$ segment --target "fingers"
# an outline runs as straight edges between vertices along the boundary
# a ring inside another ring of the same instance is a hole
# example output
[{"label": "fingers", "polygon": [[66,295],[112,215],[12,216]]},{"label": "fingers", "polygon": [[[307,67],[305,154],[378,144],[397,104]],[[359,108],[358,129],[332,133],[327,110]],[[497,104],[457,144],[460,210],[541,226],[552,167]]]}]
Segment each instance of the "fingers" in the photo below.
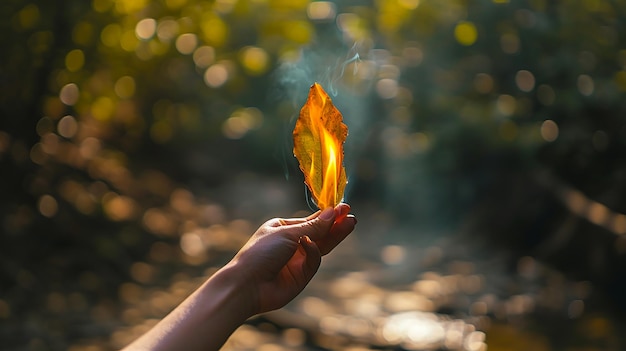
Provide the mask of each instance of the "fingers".
[{"label": "fingers", "polygon": [[321,256],[322,256],[318,247],[308,236],[304,236],[300,238],[300,245],[304,250],[306,259],[303,265],[303,269],[306,281],[306,282],[310,281],[317,271],[321,263]]},{"label": "fingers", "polygon": [[283,234],[295,241],[300,240],[301,237],[307,236],[318,245],[322,255],[325,255],[341,242],[353,230],[356,223],[356,218],[348,214],[351,208],[348,204],[341,203],[334,208],[328,208],[322,211],[318,211],[305,218],[292,218],[288,219],[276,218],[269,221],[266,224],[276,229]]},{"label": "fingers", "polygon": [[297,234],[298,237],[307,235],[312,241],[316,241],[323,237],[328,233],[334,222],[336,214],[333,208],[326,208],[317,215],[316,217],[299,224],[283,227],[292,233],[292,235]]},{"label": "fingers", "polygon": [[331,251],[349,235],[354,229],[357,221],[355,216],[346,214],[341,220],[339,219],[334,223],[330,230],[329,234],[320,240],[316,242],[322,255],[326,255]]},{"label": "fingers", "polygon": [[[270,220],[265,223],[271,227],[276,227],[292,225],[300,224],[314,219],[320,215],[322,211],[320,209],[307,217],[295,218],[275,218]],[[336,206],[334,210],[336,215],[335,220],[338,221],[344,218],[349,212],[351,208],[347,203],[341,203]]]},{"label": "fingers", "polygon": [[269,220],[266,224],[272,227],[277,227],[298,224],[303,223],[307,221],[311,220],[319,216],[322,211],[319,210],[306,217],[296,218],[276,218]]},{"label": "fingers", "polygon": [[290,218],[286,219],[282,218],[274,218],[265,223],[271,227],[278,227],[297,224],[305,222],[308,219],[304,218]]},{"label": "fingers", "polygon": [[344,203],[340,203],[335,209],[337,215],[335,220],[336,222],[341,221],[347,216],[350,211],[351,208],[349,204]]}]

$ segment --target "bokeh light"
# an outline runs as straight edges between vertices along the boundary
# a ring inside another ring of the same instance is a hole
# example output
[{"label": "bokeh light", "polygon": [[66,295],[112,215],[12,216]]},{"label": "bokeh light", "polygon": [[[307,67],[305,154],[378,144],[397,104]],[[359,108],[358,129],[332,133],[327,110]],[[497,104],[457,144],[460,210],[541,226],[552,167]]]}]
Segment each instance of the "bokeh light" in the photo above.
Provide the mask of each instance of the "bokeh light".
[{"label": "bokeh light", "polygon": [[137,212],[137,206],[134,200],[128,197],[124,196],[120,196],[116,194],[112,193],[107,193],[103,198],[103,205],[105,213],[111,220],[116,221],[121,221],[128,220],[135,216]]},{"label": "bokeh light", "polygon": [[66,55],[65,60],[65,65],[68,71],[75,72],[81,69],[85,63],[85,59],[83,51],[78,49],[76,49],[71,51]]},{"label": "bokeh light", "polygon": [[212,65],[205,71],[204,78],[205,83],[210,87],[217,88],[221,86],[226,83],[229,78],[229,74],[228,69],[225,64],[221,63],[217,63]]},{"label": "bokeh light", "polygon": [[196,49],[193,54],[193,60],[197,67],[202,68],[206,68],[210,66],[215,60],[215,51],[212,47],[208,46],[201,46]]},{"label": "bokeh light", "polygon": [[392,99],[397,95],[398,91],[398,84],[396,80],[388,78],[384,78],[379,80],[376,85],[376,89],[380,97],[384,99]]},{"label": "bokeh light", "polygon": [[496,107],[499,113],[505,116],[510,116],[514,114],[516,110],[517,104],[517,100],[512,96],[507,94],[503,94],[498,97],[496,103]]},{"label": "bokeh light", "polygon": [[307,13],[308,17],[312,20],[332,20],[336,15],[336,7],[334,3],[327,1],[315,1],[317,2],[312,2],[308,4],[307,9]]},{"label": "bokeh light", "polygon": [[207,13],[202,19],[201,26],[203,38],[207,44],[216,47],[221,47],[227,42],[229,33],[227,24],[224,23],[219,16],[211,13]]},{"label": "bokeh light", "polygon": [[136,86],[134,78],[130,76],[123,76],[116,81],[114,86],[114,90],[117,96],[121,98],[129,98],[133,96],[135,92]]},{"label": "bokeh light", "polygon": [[559,134],[559,130],[558,126],[554,121],[550,120],[545,120],[541,125],[541,135],[544,140],[550,142],[554,141],[558,138]]},{"label": "bokeh light", "polygon": [[74,105],[78,102],[79,96],[79,90],[78,86],[74,83],[70,83],[66,85],[60,90],[59,97],[59,99],[65,104],[70,106]]},{"label": "bokeh light", "polygon": [[71,138],[75,135],[78,130],[78,123],[74,117],[70,115],[62,117],[59,121],[57,126],[58,134],[66,138]]},{"label": "bokeh light", "polygon": [[456,40],[462,45],[469,46],[475,43],[478,37],[478,32],[476,27],[473,22],[464,21],[460,21],[456,26],[454,30],[454,35]]},{"label": "bokeh light", "polygon": [[406,253],[404,248],[400,246],[396,245],[391,245],[384,247],[381,251],[381,258],[384,263],[392,265],[395,264],[400,264],[405,258]]},{"label": "bokeh light", "polygon": [[259,75],[265,72],[269,67],[269,57],[267,53],[264,49],[256,47],[244,47],[241,52],[241,61],[242,65],[247,72],[252,75]]},{"label": "bokeh light", "polygon": [[529,92],[533,90],[535,85],[535,78],[533,74],[529,71],[525,70],[521,70],[516,73],[515,80],[518,87],[521,91],[525,92]]},{"label": "bokeh light", "polygon": [[157,35],[160,40],[164,42],[168,42],[175,38],[178,35],[179,27],[178,23],[174,20],[170,18],[166,18],[161,20],[160,20],[157,26]]},{"label": "bokeh light", "polygon": [[139,45],[139,41],[135,34],[134,30],[130,29],[129,29],[122,31],[122,32],[119,39],[119,44],[122,49],[128,52],[134,52],[137,48]]},{"label": "bokeh light", "polygon": [[120,25],[116,23],[111,23],[102,29],[100,37],[102,43],[109,47],[116,47],[119,43],[122,33],[122,29]]},{"label": "bokeh light", "polygon": [[94,101],[91,107],[91,113],[95,119],[102,121],[106,121],[106,120],[110,119],[114,111],[115,107],[114,101],[110,98],[105,96],[101,96]]},{"label": "bokeh light", "polygon": [[180,246],[182,251],[186,254],[190,256],[197,256],[205,252],[206,249],[201,236],[195,232],[184,233],[181,237]]},{"label": "bokeh light", "polygon": [[255,108],[248,108],[244,109],[239,109],[233,112],[233,113],[223,124],[222,131],[225,136],[230,139],[238,139],[244,136],[249,131],[253,129],[258,129],[261,125],[263,120],[263,116],[261,111]]},{"label": "bokeh light", "polygon": [[135,32],[138,38],[144,40],[148,40],[154,36],[156,32],[156,28],[157,24],[156,20],[152,18],[147,18],[140,20],[137,24],[135,28]]},{"label": "bokeh light", "polygon": [[35,26],[40,19],[41,15],[39,8],[36,4],[29,4],[20,10],[17,15],[17,20],[20,27],[24,29],[29,29]]},{"label": "bokeh light", "polygon": [[198,41],[196,35],[192,33],[186,33],[180,35],[176,40],[175,45],[177,50],[182,54],[187,55],[193,53],[196,48]]},{"label": "bokeh light", "polygon": [[51,217],[55,216],[58,210],[58,204],[55,198],[50,195],[43,195],[39,200],[38,202],[39,212],[46,217]]}]

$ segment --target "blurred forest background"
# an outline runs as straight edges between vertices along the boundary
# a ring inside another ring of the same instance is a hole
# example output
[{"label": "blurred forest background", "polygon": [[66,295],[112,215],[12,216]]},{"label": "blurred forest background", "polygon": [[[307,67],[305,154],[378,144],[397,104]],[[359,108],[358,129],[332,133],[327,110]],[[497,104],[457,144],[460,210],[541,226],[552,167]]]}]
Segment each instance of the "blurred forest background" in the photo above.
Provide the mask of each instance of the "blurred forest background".
[{"label": "blurred forest background", "polygon": [[3,350],[110,350],[120,348],[156,322],[206,277],[227,261],[264,219],[309,214],[302,178],[291,152],[291,130],[310,85],[317,80],[331,93],[350,131],[345,148],[349,183],[346,196],[360,222],[352,236],[327,258],[310,287],[286,309],[253,319],[234,334],[224,350],[601,350],[626,350],[626,0],[355,0],[333,1],[279,0],[149,0],[31,1],[3,0],[0,4],[0,307],[0,338]]}]

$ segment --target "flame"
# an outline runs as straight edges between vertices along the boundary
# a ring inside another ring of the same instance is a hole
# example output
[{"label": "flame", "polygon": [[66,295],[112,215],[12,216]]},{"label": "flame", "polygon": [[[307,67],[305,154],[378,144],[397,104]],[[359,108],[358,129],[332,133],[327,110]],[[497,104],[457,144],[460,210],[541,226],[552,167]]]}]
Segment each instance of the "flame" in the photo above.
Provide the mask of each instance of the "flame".
[{"label": "flame", "polygon": [[341,202],[347,181],[343,164],[343,147],[347,134],[347,127],[342,121],[342,115],[334,106],[330,98],[319,84],[315,83],[310,90],[309,97],[302,109],[294,130],[294,154],[299,161],[301,169],[305,176],[305,182],[309,188],[318,207],[322,209],[327,207],[334,206]]},{"label": "flame", "polygon": [[337,145],[337,140],[330,135],[326,129],[322,128],[322,159],[325,166],[323,179],[322,182],[322,187],[319,195],[320,199],[328,199],[328,203],[333,203],[341,201],[341,199],[337,199],[337,185],[339,177],[338,168],[339,170],[338,164],[342,164],[342,160],[338,157],[340,155],[337,151],[341,145]]},{"label": "flame", "polygon": [[[341,199],[337,199],[337,187],[340,176],[338,165],[342,165],[342,160],[341,153],[337,151],[342,147],[339,141],[330,134],[319,120],[312,124],[316,127],[320,136],[321,146],[321,162],[323,169],[323,175],[321,181],[321,187],[317,196],[317,205],[323,209],[326,205],[341,201]],[[315,179],[317,171],[315,161],[316,157],[315,153],[311,153],[311,164],[309,168],[308,175],[309,179]]]}]

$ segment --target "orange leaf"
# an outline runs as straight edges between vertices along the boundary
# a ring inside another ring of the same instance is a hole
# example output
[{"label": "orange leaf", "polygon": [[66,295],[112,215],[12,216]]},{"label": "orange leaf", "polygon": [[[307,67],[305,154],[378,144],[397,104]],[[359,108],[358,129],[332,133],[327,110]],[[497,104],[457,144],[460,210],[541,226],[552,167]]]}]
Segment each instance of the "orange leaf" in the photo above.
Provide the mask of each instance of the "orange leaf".
[{"label": "orange leaf", "polygon": [[342,121],[342,115],[333,104],[330,97],[318,83],[314,83],[310,89],[308,98],[301,110],[293,132],[294,144],[294,155],[298,159],[300,169],[304,174],[305,182],[312,194],[318,208],[335,207],[342,199],[347,181],[345,169],[343,165],[343,145],[347,136],[348,128]]}]

